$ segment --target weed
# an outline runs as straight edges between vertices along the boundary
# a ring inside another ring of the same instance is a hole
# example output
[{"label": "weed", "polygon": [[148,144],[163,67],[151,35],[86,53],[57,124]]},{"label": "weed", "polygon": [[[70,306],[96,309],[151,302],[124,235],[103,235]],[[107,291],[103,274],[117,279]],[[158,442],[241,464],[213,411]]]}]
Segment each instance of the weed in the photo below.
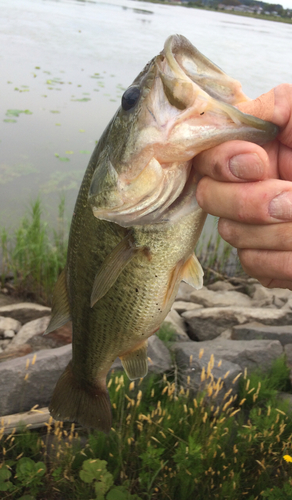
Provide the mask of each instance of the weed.
[{"label": "weed", "polygon": [[50,303],[52,291],[59,274],[65,265],[67,244],[67,236],[65,236],[64,219],[64,207],[65,201],[62,197],[59,206],[58,228],[54,231],[52,239],[47,224],[42,219],[42,211],[40,199],[31,204],[30,213],[24,216],[19,227],[11,237],[4,227],[1,233],[2,261],[2,287],[5,283],[6,278],[9,274],[13,275],[12,291],[16,294],[45,303]]},{"label": "weed", "polygon": [[[268,373],[244,375],[239,399],[227,392],[219,401],[217,397],[222,387],[215,391],[212,370],[204,371],[204,393],[191,400],[188,391],[166,376],[154,376],[131,382],[121,374],[112,374],[108,381],[113,413],[113,426],[109,436],[97,431],[87,433],[71,424],[49,421],[45,435],[35,432],[19,433],[13,432],[0,440],[1,463],[0,480],[1,498],[11,498],[15,495],[31,495],[37,498],[76,499],[88,500],[94,498],[109,500],[166,500],[178,498],[182,500],[204,500],[208,498],[222,500],[290,498],[292,470],[290,461],[292,446],[292,419],[287,406],[276,399],[275,391],[283,388],[287,382],[284,366],[284,359],[280,358]],[[260,385],[260,378],[266,382]]]}]

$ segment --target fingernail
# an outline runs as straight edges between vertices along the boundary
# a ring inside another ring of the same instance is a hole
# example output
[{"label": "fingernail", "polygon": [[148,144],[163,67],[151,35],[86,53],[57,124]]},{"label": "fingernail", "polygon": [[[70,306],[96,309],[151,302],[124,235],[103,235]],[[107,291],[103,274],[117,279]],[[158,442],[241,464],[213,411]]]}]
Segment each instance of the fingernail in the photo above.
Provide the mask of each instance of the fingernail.
[{"label": "fingernail", "polygon": [[264,164],[256,153],[248,153],[246,154],[242,154],[232,157],[229,162],[229,168],[233,175],[240,179],[247,180],[257,180],[261,179],[264,173]]},{"label": "fingernail", "polygon": [[289,192],[284,192],[280,194],[271,201],[269,205],[269,213],[271,217],[276,218],[282,220],[292,220],[292,192],[288,191]]}]

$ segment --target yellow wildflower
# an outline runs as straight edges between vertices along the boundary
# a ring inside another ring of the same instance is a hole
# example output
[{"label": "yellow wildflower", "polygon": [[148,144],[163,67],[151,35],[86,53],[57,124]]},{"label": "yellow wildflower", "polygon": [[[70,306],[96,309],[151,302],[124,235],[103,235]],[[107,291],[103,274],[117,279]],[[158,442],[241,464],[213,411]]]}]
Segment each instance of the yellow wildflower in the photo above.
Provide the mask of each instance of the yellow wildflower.
[{"label": "yellow wildflower", "polygon": [[292,457],[289,455],[284,455],[283,457],[286,462],[292,462]]}]

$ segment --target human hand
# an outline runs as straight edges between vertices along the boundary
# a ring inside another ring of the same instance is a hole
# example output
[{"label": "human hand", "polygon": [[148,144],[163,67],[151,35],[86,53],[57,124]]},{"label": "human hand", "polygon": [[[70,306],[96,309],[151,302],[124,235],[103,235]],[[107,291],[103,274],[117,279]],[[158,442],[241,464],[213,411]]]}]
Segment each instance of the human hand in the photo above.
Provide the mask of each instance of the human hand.
[{"label": "human hand", "polygon": [[222,238],[238,249],[238,253],[243,269],[250,275],[256,278],[265,286],[270,288],[277,287],[292,289],[292,85],[282,84],[254,101],[245,102],[237,107],[243,111],[274,123],[281,127],[277,139],[261,147],[252,143],[241,141],[230,141],[203,152],[194,159],[195,168],[203,176],[198,185],[196,196],[198,203],[206,212],[219,217],[218,230]]}]

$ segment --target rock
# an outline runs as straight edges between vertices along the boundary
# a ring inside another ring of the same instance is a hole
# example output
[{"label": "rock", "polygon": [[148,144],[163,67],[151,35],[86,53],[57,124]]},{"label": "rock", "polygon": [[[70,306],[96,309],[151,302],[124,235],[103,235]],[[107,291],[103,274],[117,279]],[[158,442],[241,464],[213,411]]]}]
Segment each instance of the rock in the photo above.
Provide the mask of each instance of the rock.
[{"label": "rock", "polygon": [[13,330],[5,330],[3,334],[4,339],[13,339],[15,335],[15,331]]},{"label": "rock", "polygon": [[231,339],[232,337],[232,329],[227,329],[223,331],[217,338],[218,339]]},{"label": "rock", "polygon": [[242,293],[233,291],[212,291],[207,288],[203,287],[201,290],[197,290],[192,292],[190,296],[190,300],[194,302],[202,305],[205,307],[226,307],[230,306],[245,307],[251,307],[252,301],[248,296]]},{"label": "rock", "polygon": [[7,349],[3,352],[1,348],[0,355],[0,362],[6,361],[15,358],[24,356],[32,352],[32,347],[28,344],[23,344],[21,345],[17,345],[10,348],[9,350]]},{"label": "rock", "polygon": [[11,345],[17,345],[25,343],[30,339],[36,335],[43,334],[47,327],[50,319],[49,316],[46,316],[41,318],[31,321],[22,326],[11,342]]},{"label": "rock", "polygon": [[[218,403],[222,401],[226,392],[232,389],[233,396],[237,392],[238,384],[238,379],[234,382],[236,378],[242,371],[239,365],[224,359],[222,361],[218,355],[206,350],[201,354],[201,343],[191,342],[175,343],[172,349],[175,353],[178,370],[179,379],[183,386],[187,389],[194,395],[199,391],[206,390],[209,385],[209,396]],[[202,370],[204,369],[206,375],[206,379],[202,381]],[[221,390],[216,392],[216,387],[218,388],[221,383]],[[212,376],[210,376],[209,371],[211,372]]]},{"label": "rock", "polygon": [[2,350],[5,350],[7,347],[11,342],[11,340],[9,339],[3,339],[5,340],[1,340],[0,343]]},{"label": "rock", "polygon": [[0,335],[5,333],[4,332],[4,331],[9,330],[13,330],[15,333],[19,331],[21,327],[21,323],[18,321],[10,317],[8,317],[0,316]]},{"label": "rock", "polygon": [[[181,282],[179,288],[177,295],[175,300],[180,301],[190,301],[190,295],[194,290],[194,288],[190,285],[184,282]],[[1,311],[0,313],[1,315]]]},{"label": "rock", "polygon": [[276,296],[274,298],[274,304],[277,308],[281,308],[286,304],[284,303],[288,302]]},{"label": "rock", "polygon": [[22,324],[24,324],[35,319],[42,317],[51,313],[51,308],[47,307],[37,304],[26,302],[20,303],[7,305],[0,307],[0,316],[8,316],[17,320]]},{"label": "rock", "polygon": [[171,309],[176,311],[180,314],[183,312],[191,310],[199,309],[203,307],[202,305],[193,303],[194,302],[179,301],[175,301]]},{"label": "rock", "polygon": [[284,305],[291,297],[292,299],[292,291],[285,289],[278,288],[270,289],[266,288],[259,284],[255,284],[254,286],[253,284],[253,289],[252,298],[255,300],[262,300],[266,301],[267,306],[268,305],[272,302],[274,304],[278,302],[280,305],[280,302],[276,299],[280,299],[283,303]]},{"label": "rock", "polygon": [[280,325],[292,323],[292,311],[281,309],[270,309],[238,307],[215,307],[206,309],[200,309],[193,311],[187,311],[182,314],[183,319],[188,323],[188,335],[193,340],[211,340],[219,336],[225,330],[238,324],[242,324],[254,321],[258,321],[268,325]]},{"label": "rock", "polygon": [[209,357],[212,354],[216,355],[216,358],[223,359],[239,365],[243,371],[246,367],[250,372],[260,367],[265,370],[270,368],[274,360],[280,357],[283,353],[283,348],[278,340],[252,340],[248,341],[244,340],[238,340],[216,339],[212,341],[197,342],[192,343],[197,347],[192,348],[198,350],[203,349]]},{"label": "rock", "polygon": [[274,303],[273,301],[273,297],[271,297],[267,299],[257,300],[253,300],[252,302],[252,306],[256,308],[262,308],[260,307],[271,308],[277,308]]},{"label": "rock", "polygon": [[166,317],[163,323],[163,324],[167,324],[171,326],[175,333],[175,339],[178,341],[188,341],[190,340],[185,330],[185,324],[181,316],[175,310],[171,310]]},{"label": "rock", "polygon": [[247,323],[248,324],[234,326],[232,330],[232,340],[263,340],[261,339],[269,340],[278,340],[283,346],[287,344],[292,344],[292,325],[276,326],[268,326],[257,322]]},{"label": "rock", "polygon": [[291,311],[292,307],[292,298],[289,298],[288,300],[283,307],[283,309],[288,309],[288,310],[290,309]]},{"label": "rock", "polygon": [[207,285],[207,287],[209,290],[216,291],[221,291],[219,292],[226,291],[231,291],[235,289],[235,286],[230,283],[231,282],[223,281],[216,281],[216,282],[209,285]]},{"label": "rock", "polygon": [[5,381],[0,387],[0,414],[5,415],[30,410],[34,405],[47,406],[52,395],[53,390],[58,379],[70,360],[72,351],[70,344],[57,349],[44,350],[37,353],[4,362],[0,364],[0,380]]}]

